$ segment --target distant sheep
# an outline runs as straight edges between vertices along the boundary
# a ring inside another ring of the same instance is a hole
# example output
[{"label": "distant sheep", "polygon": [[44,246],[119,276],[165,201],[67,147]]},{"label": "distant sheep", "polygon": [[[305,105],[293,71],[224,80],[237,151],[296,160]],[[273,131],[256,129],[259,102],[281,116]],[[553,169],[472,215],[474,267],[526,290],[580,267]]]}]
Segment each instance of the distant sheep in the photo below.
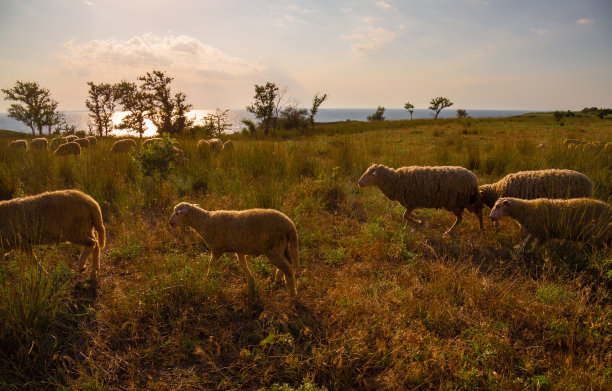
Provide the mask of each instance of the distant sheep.
[{"label": "distant sheep", "polygon": [[207,140],[208,144],[209,144],[212,151],[217,153],[222,151],[223,149],[223,143],[220,139],[216,138],[212,138],[212,139]]},{"label": "distant sheep", "polygon": [[78,136],[74,135],[69,135],[65,137],[68,142],[72,142],[79,138]]},{"label": "distant sheep", "polygon": [[495,221],[505,216],[509,216],[518,221],[528,234],[519,250],[520,253],[534,239],[541,244],[551,239],[558,239],[582,241],[591,241],[610,245],[612,241],[612,207],[607,203],[589,198],[561,199],[553,199],[541,198],[533,200],[526,200],[508,197],[498,199],[490,213],[490,218]]},{"label": "distant sheep", "polygon": [[197,142],[197,146],[198,152],[201,156],[209,156],[212,151],[209,143],[208,140],[202,139]]},{"label": "distant sheep", "polygon": [[89,146],[91,147],[95,146],[97,142],[97,138],[96,137],[92,135],[93,136],[89,136],[85,137],[88,141],[89,139]]},{"label": "distant sheep", "polygon": [[79,138],[73,141],[77,143],[82,147],[80,148],[89,148],[90,144],[90,142],[88,139],[84,138]]},{"label": "distant sheep", "polygon": [[11,150],[27,150],[28,146],[28,144],[26,140],[12,140],[8,145],[8,149]]},{"label": "distant sheep", "polygon": [[131,149],[136,147],[136,142],[132,139],[123,139],[115,142],[111,148],[109,152],[112,153],[125,153],[127,152]]},{"label": "distant sheep", "polygon": [[607,153],[612,153],[612,142],[607,142],[604,147],[604,151]]},{"label": "distant sheep", "polygon": [[162,138],[156,137],[155,138],[151,138],[145,139],[142,143],[142,147],[146,147],[148,145],[162,140]]},{"label": "distant sheep", "polygon": [[232,141],[233,140],[227,140],[227,141],[223,143],[222,151],[227,153],[228,152],[233,152],[234,150],[234,145]]},{"label": "distant sheep", "polygon": [[30,150],[44,150],[46,151],[48,149],[49,143],[47,139],[45,138],[35,138],[30,141]]},{"label": "distant sheep", "polygon": [[567,147],[570,145],[584,144],[584,141],[578,139],[574,139],[568,138],[569,139],[565,139],[563,143]]},{"label": "distant sheep", "polygon": [[57,137],[53,139],[52,139],[49,146],[49,150],[54,151],[56,150],[58,146],[64,144],[68,142],[68,140],[64,137]]},{"label": "distant sheep", "polygon": [[68,142],[64,144],[62,144],[55,150],[54,155],[58,156],[79,155],[80,155],[81,151],[81,148],[79,144],[75,142]]},{"label": "distant sheep", "polygon": [[403,216],[406,220],[420,225],[424,223],[410,217],[412,210],[418,208],[444,208],[455,214],[457,220],[444,234],[450,234],[461,221],[463,210],[467,209],[478,216],[481,231],[485,230],[482,221],[482,208],[476,208],[479,198],[477,177],[470,171],[462,167],[452,166],[412,166],[395,169],[378,164],[374,164],[366,170],[358,182],[359,187],[377,186],[389,200],[397,201],[407,209]]},{"label": "distant sheep", "polygon": [[265,255],[276,268],[275,281],[279,282],[284,274],[289,294],[293,296],[297,295],[295,275],[296,270],[299,266],[299,255],[297,231],[292,221],[285,215],[278,211],[270,209],[254,209],[239,211],[227,211],[223,210],[207,211],[202,209],[197,205],[183,202],[176,205],[173,213],[169,220],[170,226],[188,226],[193,228],[202,238],[207,247],[211,250],[211,265],[214,267],[224,252],[236,252],[242,270],[248,282],[249,287],[253,292],[255,288],[254,278],[248,268],[245,255]]},{"label": "distant sheep", "polygon": [[[99,256],[100,249],[105,246],[105,229],[100,208],[97,202],[91,196],[76,190],[63,190],[43,193],[42,194],[5,201],[0,201],[0,249],[2,253],[17,249],[22,250],[32,257],[32,246],[42,244],[55,244],[67,241],[82,246],[82,250],[78,259],[78,269],[82,272],[86,260],[92,255],[92,264],[90,278],[95,281],[97,271],[100,267]],[[94,235],[94,228],[97,233],[97,239]]]},{"label": "distant sheep", "polygon": [[565,169],[547,169],[543,170],[523,171],[507,175],[495,183],[481,185],[479,191],[482,203],[492,208],[497,200],[502,197],[512,197],[524,199],[549,198],[568,198],[591,197],[593,190],[593,183],[588,177],[581,173],[573,170]]}]

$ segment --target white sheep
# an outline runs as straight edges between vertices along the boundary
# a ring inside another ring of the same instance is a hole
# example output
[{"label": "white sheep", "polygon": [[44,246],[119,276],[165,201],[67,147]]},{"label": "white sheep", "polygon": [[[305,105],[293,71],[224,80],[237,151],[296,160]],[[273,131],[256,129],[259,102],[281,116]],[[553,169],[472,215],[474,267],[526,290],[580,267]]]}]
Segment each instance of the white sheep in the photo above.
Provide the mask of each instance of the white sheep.
[{"label": "white sheep", "polygon": [[72,142],[79,138],[78,136],[74,135],[68,135],[65,137],[68,142]]},{"label": "white sheep", "polygon": [[289,294],[293,296],[297,295],[295,275],[296,270],[299,266],[299,255],[297,231],[292,221],[285,215],[278,211],[270,209],[254,209],[238,211],[228,210],[207,211],[194,204],[183,202],[176,205],[173,213],[169,220],[170,227],[188,226],[194,229],[202,238],[207,247],[211,250],[211,265],[214,267],[224,252],[235,252],[252,293],[255,289],[254,279],[246,263],[246,255],[265,255],[276,268],[275,281],[280,281],[284,273]]},{"label": "white sheep", "polygon": [[89,148],[90,144],[90,141],[86,138],[78,138],[73,141],[79,144],[81,148]]},{"label": "white sheep", "polygon": [[39,138],[35,138],[30,141],[30,150],[47,150],[49,144],[47,139],[43,137]]},{"label": "white sheep", "polygon": [[91,147],[95,146],[97,142],[97,138],[95,136],[91,135],[86,137],[85,137],[88,141],[89,139],[89,146]]},{"label": "white sheep", "polygon": [[234,151],[234,145],[232,140],[227,140],[227,141],[223,143],[222,151],[226,153],[230,153]]},{"label": "white sheep", "polygon": [[57,137],[52,139],[49,145],[49,150],[51,151],[55,151],[59,145],[61,145],[66,143],[69,141],[64,137]]},{"label": "white sheep", "polygon": [[403,216],[406,220],[420,225],[424,223],[410,217],[412,210],[418,208],[444,208],[455,214],[457,220],[444,234],[450,234],[461,221],[463,210],[467,209],[472,212],[478,217],[481,231],[483,231],[482,210],[476,207],[479,199],[478,186],[478,179],[472,172],[462,167],[452,166],[412,166],[395,169],[379,164],[375,164],[368,168],[358,181],[358,187],[377,186],[389,200],[397,201],[407,209]]},{"label": "white sheep", "polygon": [[81,148],[79,144],[75,142],[67,142],[67,143],[59,145],[57,149],[54,151],[54,155],[58,156],[62,156],[75,155],[75,156],[80,155],[81,151]]},{"label": "white sheep", "polygon": [[212,138],[212,139],[207,140],[208,144],[209,144],[212,151],[217,153],[222,151],[223,149],[223,143],[220,139],[216,138]]},{"label": "white sheep", "polygon": [[498,199],[490,213],[490,217],[494,222],[505,216],[509,216],[518,221],[529,234],[518,252],[522,252],[532,240],[536,240],[536,246],[554,238],[567,240],[588,241],[610,245],[612,241],[612,207],[607,203],[590,198],[556,199],[541,198],[533,200],[526,200],[510,197],[506,197]]},{"label": "white sheep", "polygon": [[[0,201],[0,249],[3,253],[16,249],[23,251],[32,256],[32,246],[42,244],[55,244],[63,242],[70,242],[81,246],[82,250],[78,259],[78,269],[82,272],[86,260],[91,256],[92,264],[90,277],[93,281],[100,266],[99,255],[100,250],[105,244],[105,229],[100,208],[97,202],[91,196],[76,190],[61,190],[5,201]],[[97,233],[97,239],[94,235],[94,228]]]},{"label": "white sheep", "polygon": [[154,143],[162,140],[162,138],[156,137],[152,138],[145,139],[142,143],[142,147],[146,147],[147,145],[152,144]]},{"label": "white sheep", "polygon": [[10,150],[27,150],[28,146],[28,144],[26,140],[20,140],[14,140],[9,143],[7,148]]},{"label": "white sheep", "polygon": [[115,142],[111,148],[109,152],[110,153],[125,153],[130,151],[131,149],[136,147],[136,142],[132,139],[123,139]]}]

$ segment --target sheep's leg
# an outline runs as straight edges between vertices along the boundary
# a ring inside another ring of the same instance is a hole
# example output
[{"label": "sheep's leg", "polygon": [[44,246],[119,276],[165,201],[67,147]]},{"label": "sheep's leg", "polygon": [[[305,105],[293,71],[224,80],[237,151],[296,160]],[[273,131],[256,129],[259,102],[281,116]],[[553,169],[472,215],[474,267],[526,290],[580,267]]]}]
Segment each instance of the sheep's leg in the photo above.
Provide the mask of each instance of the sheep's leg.
[{"label": "sheep's leg", "polygon": [[483,219],[482,208],[479,208],[475,207],[475,209],[474,213],[477,217],[479,221],[480,230],[483,234],[484,232],[484,228]]},{"label": "sheep's leg", "polygon": [[421,226],[423,226],[423,221],[414,219],[410,216],[413,209],[408,207],[403,216],[404,219],[407,220],[404,226],[404,229],[406,229],[408,224],[408,222],[412,222],[414,224]]},{"label": "sheep's leg", "polygon": [[220,253],[213,253],[215,252],[211,253],[210,266],[210,268],[217,268],[219,259],[223,255]]},{"label": "sheep's leg", "polygon": [[282,252],[279,254],[268,254],[268,258],[270,259],[271,263],[275,265],[283,273],[284,273],[288,291],[291,296],[296,296],[297,294],[296,284],[295,277],[295,272],[291,264],[286,258]]},{"label": "sheep's leg", "polygon": [[275,274],[274,281],[275,283],[279,283],[284,280],[284,274],[281,270],[277,268]]},{"label": "sheep's leg", "polygon": [[456,216],[456,220],[452,226],[443,234],[445,235],[450,235],[452,232],[462,220],[462,213],[463,211],[459,212],[454,212]]},{"label": "sheep's leg", "polygon": [[249,290],[251,293],[255,293],[255,283],[254,278],[248,267],[245,254],[237,253],[236,254],[239,260],[239,264],[247,280]]},{"label": "sheep's leg", "polygon": [[[78,259],[77,264],[77,268],[79,272],[80,273],[84,271],[85,267],[85,263],[91,254],[93,249],[93,246],[88,246],[84,245],[82,246],[81,247],[81,252]],[[93,266],[92,264],[92,268],[93,270]]]},{"label": "sheep's leg", "polygon": [[537,239],[532,234],[528,234],[528,235],[524,241],[522,246],[518,249],[518,254],[522,254],[527,245],[534,239],[537,244]]},{"label": "sheep's leg", "polygon": [[98,245],[96,244],[92,249],[92,261],[90,275],[90,280],[95,281],[96,279],[97,272],[99,271],[100,267],[100,259],[99,257],[100,253],[100,249]]}]

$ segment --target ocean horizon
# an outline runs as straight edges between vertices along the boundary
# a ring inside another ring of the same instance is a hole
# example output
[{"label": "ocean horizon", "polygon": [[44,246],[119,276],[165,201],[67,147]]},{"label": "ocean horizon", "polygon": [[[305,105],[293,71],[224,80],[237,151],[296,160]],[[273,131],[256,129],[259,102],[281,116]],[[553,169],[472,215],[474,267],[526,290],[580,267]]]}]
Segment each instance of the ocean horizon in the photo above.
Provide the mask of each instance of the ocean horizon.
[{"label": "ocean horizon", "polygon": [[[375,112],[377,108],[320,108],[315,118],[315,122],[322,123],[348,121],[367,121],[367,117]],[[514,116],[530,112],[529,110],[498,110],[466,109],[468,116],[475,118],[494,118]],[[73,125],[79,130],[88,131],[89,110],[76,110],[74,111],[61,111],[65,116],[68,125]],[[256,120],[254,115],[245,109],[230,109],[228,113],[229,120],[232,125],[229,133],[240,132],[244,126],[242,119]],[[9,117],[7,113],[0,113],[0,129],[11,130],[26,133],[31,133],[30,129],[24,124]],[[410,119],[410,114],[407,109],[399,108],[385,109],[384,116],[385,120],[397,120]],[[195,124],[201,124],[206,115],[216,111],[199,109],[190,111],[191,118],[193,118]],[[414,109],[412,119],[429,119],[434,117],[431,109]],[[439,118],[457,118],[457,109],[446,109],[441,111]],[[156,135],[156,128],[151,122],[147,120],[147,128],[143,136],[151,136]],[[117,111],[114,118],[115,124],[119,123],[123,113]],[[110,133],[116,136],[129,133],[123,130],[115,130]]]}]

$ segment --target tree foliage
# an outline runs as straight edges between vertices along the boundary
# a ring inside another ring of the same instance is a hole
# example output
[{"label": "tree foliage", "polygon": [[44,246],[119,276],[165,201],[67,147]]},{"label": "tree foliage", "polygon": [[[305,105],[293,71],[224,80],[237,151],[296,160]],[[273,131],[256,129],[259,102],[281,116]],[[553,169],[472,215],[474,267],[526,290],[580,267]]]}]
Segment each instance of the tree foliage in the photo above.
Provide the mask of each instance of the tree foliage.
[{"label": "tree foliage", "polygon": [[466,110],[462,109],[458,109],[457,112],[457,118],[467,118],[468,116],[468,114]]},{"label": "tree foliage", "polygon": [[53,127],[62,124],[64,119],[63,114],[56,110],[59,103],[51,98],[49,90],[40,86],[37,82],[26,82],[16,81],[15,85],[10,89],[1,89],[5,96],[5,100],[14,101],[18,103],[12,103],[8,109],[8,116],[27,125],[31,130],[34,136],[38,130],[39,135],[42,135],[44,126],[47,126],[50,134]]},{"label": "tree foliage", "polygon": [[367,117],[368,121],[380,121],[384,120],[384,116],[385,108],[379,105],[375,113]]},{"label": "tree foliage", "polygon": [[93,122],[93,130],[100,136],[108,136],[109,132],[113,130],[113,118],[119,96],[118,85],[113,85],[109,83],[101,83],[96,85],[91,81],[87,83],[89,87],[89,96],[85,103],[86,107],[90,110],[89,116]]},{"label": "tree foliage", "polygon": [[454,104],[448,98],[444,97],[436,97],[431,100],[429,109],[434,111],[434,119],[437,119],[441,111],[445,108],[452,106]]},{"label": "tree foliage", "polygon": [[410,102],[406,102],[404,105],[404,108],[408,110],[410,114],[410,118],[412,121],[414,109],[414,105],[411,103]]},{"label": "tree foliage", "polygon": [[125,80],[117,84],[117,91],[119,102],[122,107],[123,111],[129,112],[122,119],[121,123],[117,125],[117,129],[124,129],[130,132],[135,132],[142,138],[143,134],[146,129],[146,113],[150,108],[150,104],[145,92],[134,83]]},{"label": "tree foliage", "polygon": [[204,120],[204,125],[206,132],[207,137],[220,137],[226,130],[231,129],[232,125],[229,119],[229,109],[221,110],[217,108],[215,112],[207,114]]},{"label": "tree foliage", "polygon": [[252,105],[246,107],[247,111],[253,113],[263,127],[266,135],[269,134],[270,124],[272,124],[275,113],[275,111],[280,103],[279,87],[275,83],[267,82],[265,86],[255,84],[255,90],[254,101]]},{"label": "tree foliage", "polygon": [[318,111],[319,107],[327,98],[328,97],[326,93],[325,92],[322,96],[318,91],[314,96],[310,114],[309,117],[310,122],[313,128],[314,128],[314,118]]}]

